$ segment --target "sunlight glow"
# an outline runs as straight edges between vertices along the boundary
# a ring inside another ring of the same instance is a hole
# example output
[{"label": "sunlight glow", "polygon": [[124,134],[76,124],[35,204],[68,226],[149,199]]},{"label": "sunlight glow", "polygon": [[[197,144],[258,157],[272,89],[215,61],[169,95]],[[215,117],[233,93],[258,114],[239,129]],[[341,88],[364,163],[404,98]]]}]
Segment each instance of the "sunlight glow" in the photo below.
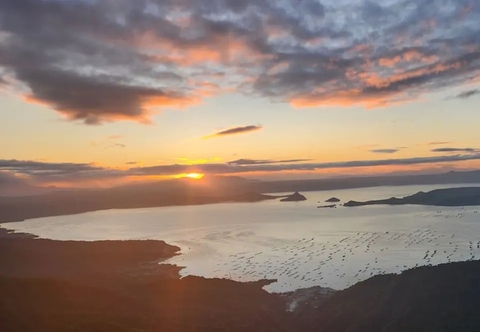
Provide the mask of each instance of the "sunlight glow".
[{"label": "sunlight glow", "polygon": [[180,174],[175,176],[175,178],[187,178],[191,179],[198,180],[202,179],[205,175],[200,173],[183,173],[185,174]]}]

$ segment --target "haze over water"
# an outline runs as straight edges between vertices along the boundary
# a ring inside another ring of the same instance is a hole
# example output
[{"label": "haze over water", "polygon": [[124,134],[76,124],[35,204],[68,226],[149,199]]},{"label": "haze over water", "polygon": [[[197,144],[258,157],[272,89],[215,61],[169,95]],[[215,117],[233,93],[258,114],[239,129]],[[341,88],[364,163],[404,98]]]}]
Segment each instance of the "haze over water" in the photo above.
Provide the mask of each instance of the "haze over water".
[{"label": "haze over water", "polygon": [[276,201],[267,201],[256,203],[237,203],[127,210],[112,210],[65,216],[34,219],[18,223],[3,224],[5,228],[36,234],[41,237],[62,240],[81,240],[158,239],[180,246],[182,254],[167,261],[184,267],[182,275],[228,278],[241,281],[257,280],[264,278],[279,280],[266,288],[270,291],[281,292],[312,286],[320,286],[342,289],[377,274],[396,273],[417,266],[480,259],[480,220],[479,207],[371,206],[352,208],[318,209],[317,205],[325,205],[324,201],[333,196],[340,198],[342,202],[404,196],[418,192],[455,186],[444,185],[440,186],[420,186],[384,187],[302,193],[309,199],[305,202],[287,203]]}]

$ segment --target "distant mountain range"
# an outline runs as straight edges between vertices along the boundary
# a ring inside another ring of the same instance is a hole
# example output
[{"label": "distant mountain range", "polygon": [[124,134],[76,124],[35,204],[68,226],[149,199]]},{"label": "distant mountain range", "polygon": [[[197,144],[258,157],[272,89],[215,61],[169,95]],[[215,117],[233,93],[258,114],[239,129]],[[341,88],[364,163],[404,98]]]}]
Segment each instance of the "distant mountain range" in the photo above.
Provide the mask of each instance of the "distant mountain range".
[{"label": "distant mountain range", "polygon": [[461,172],[452,171],[447,173],[422,175],[394,175],[382,176],[360,177],[351,177],[322,179],[300,180],[257,182],[254,187],[260,192],[269,193],[282,192],[332,190],[383,186],[421,185],[446,184],[461,184],[480,183],[480,170],[475,171]]}]

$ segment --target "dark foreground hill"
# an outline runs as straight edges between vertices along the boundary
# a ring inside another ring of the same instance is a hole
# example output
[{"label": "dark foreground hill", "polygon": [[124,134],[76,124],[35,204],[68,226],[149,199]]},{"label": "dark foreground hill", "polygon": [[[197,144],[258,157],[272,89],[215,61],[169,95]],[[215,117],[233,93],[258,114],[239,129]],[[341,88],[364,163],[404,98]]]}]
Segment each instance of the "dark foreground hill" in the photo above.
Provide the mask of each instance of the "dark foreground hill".
[{"label": "dark foreground hill", "polygon": [[298,291],[304,301],[293,313],[286,310],[295,294],[288,296],[268,293],[261,288],[272,281],[267,280],[251,283],[241,283],[223,279],[208,279],[197,277],[178,278],[178,268],[155,264],[175,254],[178,248],[154,241],[61,242],[35,239],[0,237],[0,332],[57,331],[142,331],[146,332],[181,331],[308,331],[359,331],[480,331],[480,262],[453,263],[434,267],[422,267],[396,275],[377,276],[344,290],[321,297],[322,290],[310,297]]},{"label": "dark foreground hill", "polygon": [[176,255],[179,248],[167,244],[162,241],[103,241],[93,242],[59,241],[29,238],[23,234],[18,236],[1,232],[0,237],[0,332],[16,331],[20,332],[91,331],[105,332],[116,331],[254,331],[293,331],[289,315],[284,315],[285,302],[278,295],[268,293],[261,288],[272,282],[267,280],[249,283],[240,283],[229,280],[194,277],[179,278],[179,267],[157,263]]},{"label": "dark foreground hill", "polygon": [[332,332],[347,331],[351,332],[378,331],[400,332],[407,331],[480,331],[480,261],[475,261],[445,264],[433,267],[422,267],[406,271],[399,275],[380,275],[359,283],[343,291],[336,293],[317,309],[305,311],[297,315],[298,323],[303,325],[302,331],[325,331]]},{"label": "dark foreground hill", "polygon": [[8,277],[0,277],[0,328],[1,332],[14,331],[24,332],[31,331],[100,331],[104,332],[117,331],[166,331],[293,331],[287,317],[282,317],[283,305],[275,295],[269,294],[261,289],[262,284],[242,284],[227,280],[210,280],[197,277],[188,277],[181,280],[165,279],[143,284],[135,284],[126,289],[113,290],[109,288],[92,287],[84,284],[52,279],[23,279]]}]

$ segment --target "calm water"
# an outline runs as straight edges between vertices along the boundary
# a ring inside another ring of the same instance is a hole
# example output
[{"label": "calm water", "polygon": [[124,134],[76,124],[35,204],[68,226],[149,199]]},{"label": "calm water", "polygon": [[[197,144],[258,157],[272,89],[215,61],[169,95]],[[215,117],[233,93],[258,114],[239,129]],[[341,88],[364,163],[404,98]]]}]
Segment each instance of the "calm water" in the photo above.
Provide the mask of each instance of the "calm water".
[{"label": "calm water", "polygon": [[445,208],[418,206],[372,206],[356,208],[316,209],[327,199],[334,196],[344,201],[397,197],[438,188],[453,187],[453,185],[438,186],[415,186],[370,188],[302,193],[309,199],[305,202],[289,203],[270,201],[255,203],[240,203],[128,210],[111,210],[66,216],[34,219],[19,223],[3,224],[4,227],[35,234],[41,237],[61,240],[142,239],[161,239],[181,247],[183,253],[167,262],[184,266],[183,275],[199,275],[209,277],[224,277],[242,281],[270,278],[279,280],[266,288],[270,291],[280,292],[317,285],[342,289],[376,274],[395,273],[420,265],[435,264],[480,258],[480,207]]}]

